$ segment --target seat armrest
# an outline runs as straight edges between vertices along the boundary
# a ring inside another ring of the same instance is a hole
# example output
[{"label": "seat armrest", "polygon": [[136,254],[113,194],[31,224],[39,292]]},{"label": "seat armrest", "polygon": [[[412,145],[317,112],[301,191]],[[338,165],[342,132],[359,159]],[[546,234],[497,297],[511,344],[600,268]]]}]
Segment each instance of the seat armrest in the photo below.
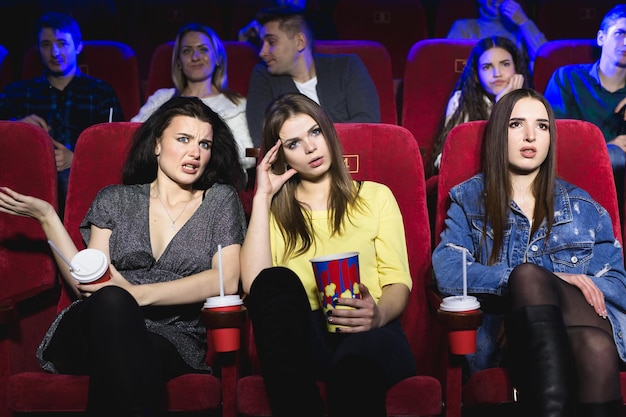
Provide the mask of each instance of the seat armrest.
[{"label": "seat armrest", "polygon": [[38,286],[0,299],[0,325],[6,325],[14,322],[19,315],[19,312],[26,309],[29,310],[41,305],[49,305],[50,302],[55,303],[58,299],[60,292],[60,285],[56,283],[43,284]]}]

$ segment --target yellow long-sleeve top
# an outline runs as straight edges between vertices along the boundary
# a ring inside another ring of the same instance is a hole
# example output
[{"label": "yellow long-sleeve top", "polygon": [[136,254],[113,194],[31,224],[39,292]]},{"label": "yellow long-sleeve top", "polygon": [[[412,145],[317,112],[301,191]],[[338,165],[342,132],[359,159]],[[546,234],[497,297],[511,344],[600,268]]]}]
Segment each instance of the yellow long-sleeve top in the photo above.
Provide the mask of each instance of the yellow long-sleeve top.
[{"label": "yellow long-sleeve top", "polygon": [[329,211],[315,211],[311,212],[315,237],[314,242],[307,252],[284,261],[285,242],[273,215],[270,219],[270,240],[273,265],[287,267],[299,276],[306,290],[312,310],[320,308],[316,284],[310,259],[320,256],[353,251],[359,252],[359,265],[361,282],[366,285],[372,296],[377,302],[381,295],[383,286],[396,283],[403,283],[411,290],[412,284],[409,269],[403,221],[398,205],[391,191],[384,185],[367,181],[362,183],[359,194],[365,203],[360,210],[352,210],[341,234],[332,236],[328,220]]}]

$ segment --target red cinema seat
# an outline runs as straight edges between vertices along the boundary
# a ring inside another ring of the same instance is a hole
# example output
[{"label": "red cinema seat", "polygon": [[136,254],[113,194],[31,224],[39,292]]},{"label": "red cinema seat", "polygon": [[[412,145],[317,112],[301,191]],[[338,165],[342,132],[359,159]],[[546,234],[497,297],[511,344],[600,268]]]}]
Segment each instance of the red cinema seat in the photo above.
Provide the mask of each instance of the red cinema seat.
[{"label": "red cinema seat", "polygon": [[536,90],[543,93],[554,71],[560,67],[573,64],[582,64],[595,62],[599,57],[599,51],[595,39],[572,39],[568,40],[561,40],[549,41],[539,47],[534,64],[533,76],[533,85]]},{"label": "red cinema seat", "polygon": [[[7,381],[13,374],[38,370],[39,366],[35,357],[35,352],[56,312],[56,302],[59,292],[56,264],[49,248],[46,237],[39,222],[31,218],[0,213],[0,321],[0,417],[13,416],[7,405]],[[23,194],[35,196],[48,202],[57,208],[57,175],[53,148],[48,134],[41,128],[23,122],[0,121],[0,167],[0,184]]]}]

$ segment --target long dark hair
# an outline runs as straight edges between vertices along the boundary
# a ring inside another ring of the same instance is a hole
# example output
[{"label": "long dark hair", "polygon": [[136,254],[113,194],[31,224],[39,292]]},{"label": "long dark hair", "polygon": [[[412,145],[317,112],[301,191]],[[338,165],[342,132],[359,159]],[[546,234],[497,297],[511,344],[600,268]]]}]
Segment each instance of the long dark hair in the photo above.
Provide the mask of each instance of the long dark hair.
[{"label": "long dark hair", "polygon": [[[331,166],[328,171],[331,179],[328,207],[329,212],[329,227],[332,234],[341,234],[343,222],[348,218],[350,209],[359,207],[360,202],[355,186],[343,160],[343,153],[335,127],[326,112],[314,101],[299,93],[289,93],[279,97],[269,105],[266,111],[263,132],[263,149],[270,149],[277,141],[282,127],[286,120],[299,114],[309,115],[318,125],[325,139],[331,155]],[[271,211],[274,216],[286,242],[286,248],[285,259],[295,252],[298,255],[307,251],[314,242],[314,234],[311,218],[307,214],[306,207],[296,199],[296,189],[300,181],[299,175],[296,174],[287,181],[274,197],[271,204]],[[286,160],[281,146],[277,155],[277,159],[273,166],[273,171],[278,174],[285,172]]]},{"label": "long dark hair", "polygon": [[450,96],[448,102],[457,91],[461,91],[458,107],[447,122],[445,111],[440,121],[431,160],[428,169],[434,174],[434,159],[442,152],[445,139],[452,128],[467,121],[486,120],[490,117],[490,107],[485,100],[486,96],[493,104],[495,97],[487,92],[480,81],[478,67],[480,58],[487,50],[498,47],[507,51],[512,57],[516,73],[524,75],[524,87],[529,87],[531,78],[529,73],[527,60],[524,54],[517,48],[513,42],[506,38],[497,36],[482,39],[473,47],[463,71]]},{"label": "long dark hair", "polygon": [[540,166],[538,174],[534,180],[532,185],[535,202],[531,235],[536,232],[545,219],[548,230],[546,238],[550,235],[551,228],[554,218],[554,190],[556,175],[556,156],[555,151],[556,129],[554,114],[548,101],[539,93],[531,89],[518,89],[504,95],[495,105],[486,127],[483,142],[482,157],[485,187],[484,191],[485,207],[485,219],[483,231],[483,242],[486,242],[487,230],[487,223],[490,222],[493,232],[493,247],[489,257],[489,265],[494,264],[497,260],[502,248],[510,201],[512,197],[512,187],[509,174],[508,143],[508,133],[511,113],[515,105],[520,99],[529,98],[541,102],[547,110],[549,122],[550,144],[547,156]]},{"label": "long dark hair", "polygon": [[229,184],[239,190],[243,183],[243,173],[240,167],[236,143],[230,130],[221,118],[198,98],[178,96],[169,100],[160,107],[138,128],[133,137],[129,154],[124,166],[122,180],[124,184],[141,184],[150,183],[156,179],[158,168],[158,162],[154,149],[174,117],[179,116],[185,116],[192,117],[211,124],[213,132],[213,140],[210,159],[202,176],[192,185],[196,189],[207,189],[216,183]]}]

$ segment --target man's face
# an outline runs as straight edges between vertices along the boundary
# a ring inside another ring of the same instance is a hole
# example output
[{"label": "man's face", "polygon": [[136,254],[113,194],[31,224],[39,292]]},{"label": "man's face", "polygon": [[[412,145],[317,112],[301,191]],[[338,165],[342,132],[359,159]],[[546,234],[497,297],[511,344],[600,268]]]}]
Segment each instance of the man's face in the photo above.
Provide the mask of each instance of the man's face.
[{"label": "man's face", "polygon": [[597,43],[602,49],[602,58],[612,64],[621,67],[626,67],[626,18],[620,18],[604,32],[605,31],[599,31],[597,37]]},{"label": "man's face", "polygon": [[77,56],[82,49],[82,45],[75,45],[71,34],[50,28],[43,28],[39,35],[38,43],[41,60],[45,68],[53,75],[58,76],[62,76],[70,74],[76,69],[77,61]]},{"label": "man's face", "polygon": [[269,73],[273,75],[292,75],[295,67],[295,63],[299,52],[299,35],[291,37],[284,31],[280,29],[279,22],[267,22],[261,29],[260,34],[262,41],[262,47],[259,54],[260,58],[265,62]]}]

